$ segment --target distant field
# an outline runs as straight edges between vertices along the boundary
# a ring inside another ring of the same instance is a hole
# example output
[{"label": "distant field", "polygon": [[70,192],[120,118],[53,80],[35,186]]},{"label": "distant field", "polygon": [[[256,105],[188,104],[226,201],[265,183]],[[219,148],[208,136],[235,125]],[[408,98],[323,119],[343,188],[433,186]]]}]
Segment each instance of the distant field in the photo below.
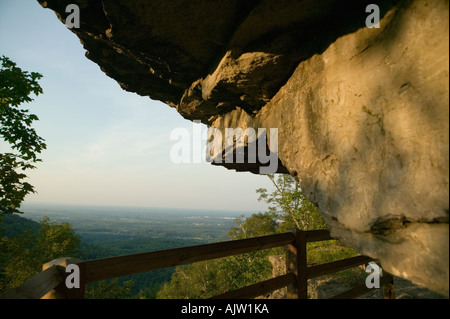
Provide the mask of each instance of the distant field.
[{"label": "distant field", "polygon": [[47,216],[52,220],[58,222],[67,222],[71,224],[76,232],[80,234],[84,240],[91,242],[103,237],[117,236],[117,238],[128,239],[139,237],[150,238],[189,239],[211,242],[226,239],[226,233],[234,223],[234,218],[246,213],[219,211],[210,212],[202,211],[159,208],[99,207],[33,204],[23,205],[23,217],[38,221]]}]

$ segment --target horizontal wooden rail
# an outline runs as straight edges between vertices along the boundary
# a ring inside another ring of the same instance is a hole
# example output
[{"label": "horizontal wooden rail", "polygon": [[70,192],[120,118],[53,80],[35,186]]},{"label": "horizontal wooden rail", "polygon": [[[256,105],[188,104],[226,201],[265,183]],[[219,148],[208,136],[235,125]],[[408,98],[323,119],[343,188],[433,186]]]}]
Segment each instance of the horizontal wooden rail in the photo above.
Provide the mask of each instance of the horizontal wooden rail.
[{"label": "horizontal wooden rail", "polygon": [[87,261],[81,263],[79,268],[83,267],[85,272],[84,277],[85,282],[89,282],[117,277],[164,268],[219,258],[266,249],[283,246],[294,243],[296,237],[292,232],[258,237],[217,243],[185,247],[153,252],[128,255]]},{"label": "horizontal wooden rail", "polygon": [[318,265],[309,267],[307,269],[307,278],[309,279],[314,278],[333,273],[350,268],[354,267],[373,261],[373,259],[369,257],[365,256],[358,256],[345,259]]},{"label": "horizontal wooden rail", "polygon": [[39,299],[47,293],[59,285],[63,280],[57,267],[53,266],[43,271],[26,281],[20,286],[16,288],[11,290],[7,293],[0,298],[2,299]]},{"label": "horizontal wooden rail", "polygon": [[327,230],[312,230],[310,231],[305,231],[305,236],[306,242],[314,242],[330,240],[335,240],[335,239],[331,237],[329,231]]},{"label": "horizontal wooden rail", "polygon": [[274,291],[283,288],[296,282],[296,277],[293,273],[289,273],[284,275],[269,279],[256,284],[251,285],[225,293],[211,298],[209,299],[251,299]]},{"label": "horizontal wooden rail", "polygon": [[[60,258],[44,265],[45,270],[33,277],[17,288],[12,290],[2,297],[8,299],[22,298],[26,299],[45,298],[46,294],[53,291],[62,293],[64,298],[84,298],[85,283],[165,268],[220,258],[283,246],[287,246],[287,274],[273,278],[214,297],[211,299],[229,299],[254,298],[288,286],[288,298],[307,299],[307,280],[361,265],[374,260],[370,257],[358,256],[314,266],[306,267],[306,243],[333,239],[327,230],[303,231],[298,231],[238,240],[186,247],[93,260],[81,261],[70,258]],[[80,272],[80,288],[73,292],[68,289],[61,289],[64,279],[61,271],[68,265],[73,263],[78,264]],[[362,285],[334,297],[335,298],[349,298],[364,294],[368,290]],[[382,280],[390,295],[394,298],[394,290],[392,277],[387,276],[391,281]]]}]

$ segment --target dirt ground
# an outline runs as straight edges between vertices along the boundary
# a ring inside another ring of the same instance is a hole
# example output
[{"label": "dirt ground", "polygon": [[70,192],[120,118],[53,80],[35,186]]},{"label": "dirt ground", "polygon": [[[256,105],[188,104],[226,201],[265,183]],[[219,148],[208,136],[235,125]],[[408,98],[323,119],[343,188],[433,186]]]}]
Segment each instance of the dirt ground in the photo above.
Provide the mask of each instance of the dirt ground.
[{"label": "dirt ground", "polygon": [[[394,276],[395,299],[448,299],[448,298],[421,286],[416,285],[407,280]],[[342,284],[328,278],[319,278],[316,283],[316,286],[310,285],[310,298],[326,299],[346,291],[352,287],[343,287]],[[357,299],[382,299],[384,298],[382,289],[374,289],[374,291],[361,296]]]},{"label": "dirt ground", "polygon": [[[308,299],[327,299],[347,291],[353,287],[347,287],[330,277],[322,277],[309,281],[308,290]],[[428,289],[414,284],[407,280],[394,276],[395,299],[448,299],[448,298]],[[356,299],[384,299],[383,290],[381,289],[374,289],[373,291],[359,297]],[[263,296],[257,299],[286,299],[286,288],[284,288],[267,295]]]}]

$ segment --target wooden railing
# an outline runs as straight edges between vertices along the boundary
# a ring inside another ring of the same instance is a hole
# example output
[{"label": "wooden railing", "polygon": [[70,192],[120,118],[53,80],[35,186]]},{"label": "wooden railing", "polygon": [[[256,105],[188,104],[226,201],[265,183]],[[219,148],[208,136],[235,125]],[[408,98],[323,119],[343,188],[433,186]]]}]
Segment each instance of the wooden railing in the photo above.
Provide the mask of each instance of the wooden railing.
[{"label": "wooden railing", "polygon": [[[43,265],[43,271],[30,279],[19,287],[8,292],[3,298],[47,299],[64,298],[75,299],[84,298],[86,284],[91,282],[181,265],[278,247],[286,246],[286,274],[214,297],[220,299],[250,299],[287,287],[287,299],[308,299],[308,289],[307,280],[368,263],[374,259],[364,256],[359,256],[314,266],[307,267],[307,243],[328,240],[333,240],[327,230],[310,231],[298,231],[238,240],[151,252],[100,259],[83,261],[72,258],[60,258]],[[70,264],[76,264],[80,271],[80,288],[67,288],[65,282],[67,274],[64,269]],[[364,284],[334,298],[354,298],[371,290]],[[393,298],[394,293],[392,277],[387,273],[381,280],[388,297]]]}]

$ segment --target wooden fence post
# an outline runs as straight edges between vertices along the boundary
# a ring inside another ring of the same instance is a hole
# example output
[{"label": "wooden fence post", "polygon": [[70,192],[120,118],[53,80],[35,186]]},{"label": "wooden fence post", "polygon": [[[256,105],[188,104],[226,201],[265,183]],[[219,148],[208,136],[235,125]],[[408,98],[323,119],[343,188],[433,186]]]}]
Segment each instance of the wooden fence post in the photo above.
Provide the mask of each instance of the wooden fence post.
[{"label": "wooden fence post", "polygon": [[[85,290],[84,269],[82,261],[76,258],[68,257],[63,257],[51,261],[44,264],[42,268],[43,271],[53,266],[56,266],[63,280],[59,285],[52,290],[45,294],[41,299],[84,299]],[[71,264],[75,264],[79,266],[80,272],[80,288],[71,288],[69,289],[66,285],[66,279],[69,274],[70,273],[66,273],[66,267]]]},{"label": "wooden fence post", "polygon": [[307,270],[307,246],[306,235],[305,231],[297,230],[296,235],[296,241],[298,256],[297,255],[298,265],[298,277],[299,295],[299,299],[308,299]]},{"label": "wooden fence post", "polygon": [[298,299],[298,286],[297,284],[298,280],[297,257],[297,248],[294,244],[289,244],[286,248],[286,273],[291,273],[295,275],[295,283],[292,284],[287,286],[287,299]]},{"label": "wooden fence post", "polygon": [[390,274],[383,270],[383,277],[385,277],[385,280],[383,286],[383,291],[384,299],[395,299],[395,294],[394,279],[393,275]]},{"label": "wooden fence post", "polygon": [[287,245],[286,258],[286,266],[287,272],[293,273],[296,277],[296,283],[288,286],[287,289],[287,299],[308,299],[307,282],[307,275],[306,270],[307,266],[306,243],[306,235],[304,231],[298,230],[294,230],[295,238],[295,245]]}]

